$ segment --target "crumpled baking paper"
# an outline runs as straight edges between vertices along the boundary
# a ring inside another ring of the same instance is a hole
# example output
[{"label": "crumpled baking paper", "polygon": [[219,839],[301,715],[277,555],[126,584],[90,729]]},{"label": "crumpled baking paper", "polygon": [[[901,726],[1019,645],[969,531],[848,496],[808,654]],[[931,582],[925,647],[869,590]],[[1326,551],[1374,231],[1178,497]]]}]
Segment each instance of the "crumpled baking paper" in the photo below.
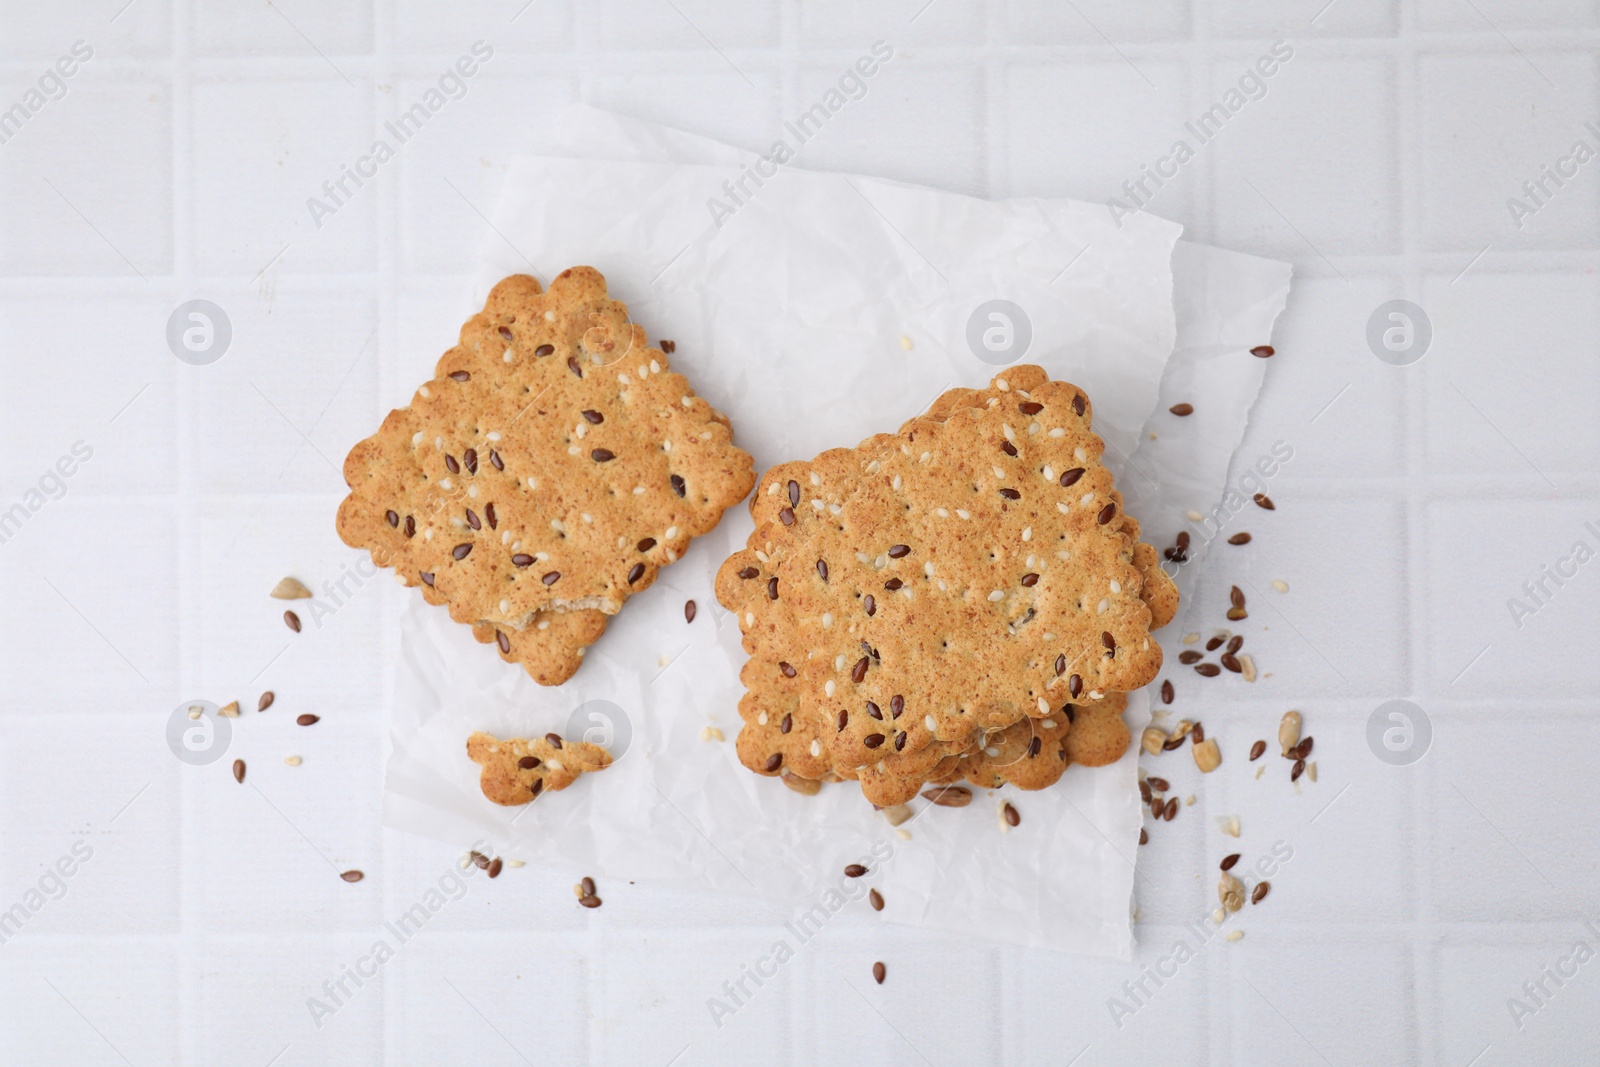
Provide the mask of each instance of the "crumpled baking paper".
[{"label": "crumpled baking paper", "polygon": [[[1116,226],[1102,207],[1066,200],[985,201],[868,177],[783,168],[741,199],[732,215],[709,208],[755,156],[697,136],[575,105],[544,156],[515,161],[495,214],[480,294],[506,273],[532,272],[544,281],[571,264],[594,265],[653,340],[675,340],[674,367],[733,422],[736,442],[754,455],[758,469],[893,430],[950,386],[981,386],[1004,368],[981,359],[1035,362],[1090,391],[1110,464],[1149,540],[1169,545],[1185,511],[1215,507],[1264,371],[1244,350],[1265,342],[1288,293],[1288,265],[1182,243],[1177,225],[1143,214]],[[1052,790],[979,792],[965,810],[927,805],[897,831],[847,781],[806,798],[742,768],[734,751],[743,654],[736,622],[711,595],[716,568],[753,528],[742,504],[621,612],[571,682],[544,689],[418,597],[404,611],[386,793],[387,824],[456,843],[486,838],[507,854],[608,879],[655,880],[783,900],[816,923],[837,907],[843,866],[862,861],[893,906],[882,919],[1056,950],[1127,958],[1131,951],[1130,906],[1141,814],[1136,784],[1136,743],[1117,765],[1070,769]],[[464,739],[479,728],[503,737],[560,733],[608,744],[614,766],[523,808],[500,808],[482,797]],[[1152,442],[1143,427],[1173,389],[1208,417]],[[968,336],[975,309],[998,299],[1022,310],[1032,334],[1025,355],[990,350],[981,335],[1015,344],[1021,317],[1006,309]],[[1135,739],[1149,718],[1148,695],[1134,693],[1126,716]],[[1020,827],[1003,827],[1002,799],[1023,813]],[[1181,581],[1204,564],[1201,538]],[[441,324],[441,350],[456,324]]]}]

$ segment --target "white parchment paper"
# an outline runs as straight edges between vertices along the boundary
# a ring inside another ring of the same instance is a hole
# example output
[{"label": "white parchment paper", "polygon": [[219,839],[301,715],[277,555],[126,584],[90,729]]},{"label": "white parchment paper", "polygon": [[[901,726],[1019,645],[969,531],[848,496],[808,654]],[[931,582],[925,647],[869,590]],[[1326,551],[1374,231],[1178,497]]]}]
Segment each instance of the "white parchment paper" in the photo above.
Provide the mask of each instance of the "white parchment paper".
[{"label": "white parchment paper", "polygon": [[[548,277],[574,263],[597,266],[651,337],[676,340],[675,367],[734,422],[736,441],[756,457],[757,470],[896,427],[951,385],[981,386],[1000,369],[977,358],[966,341],[968,317],[986,300],[1010,300],[1027,314],[1034,338],[1024,358],[1089,389],[1120,485],[1149,480],[1138,500],[1164,513],[1159,523],[1130,508],[1166,544],[1186,508],[1209,511],[1218,499],[1264,368],[1243,350],[1265,341],[1287,294],[1288,266],[1178,243],[1176,225],[1141,215],[1116,228],[1102,207],[1063,200],[984,201],[875,179],[784,168],[717,227],[706,204],[753,156],[702,138],[576,106],[545,157],[518,159],[506,181],[481,287],[518,270]],[[740,767],[734,751],[742,653],[737,626],[710,594],[716,568],[752,529],[742,505],[622,611],[575,678],[557,689],[541,688],[418,598],[405,610],[386,799],[387,823],[458,843],[486,837],[507,854],[608,878],[663,880],[784,900],[814,919],[834,909],[845,864],[866,861],[895,907],[882,918],[1054,949],[1125,957],[1140,816],[1134,750],[1110,768],[1072,768],[1051,791],[1004,793],[1025,814],[1022,826],[1002,834],[998,794],[980,794],[970,807],[919,813],[904,839],[845,782],[804,798]],[[522,809],[500,808],[483,799],[463,742],[477,728],[505,736],[558,732],[607,742],[619,758],[613,768]],[[1196,408],[1219,404],[1206,424],[1168,478],[1144,431],[1168,381],[1181,374]],[[1149,718],[1148,698],[1136,693],[1127,716],[1135,736]],[[701,740],[705,726],[720,728],[726,741]],[[700,607],[693,625],[683,619],[686,599]]]}]

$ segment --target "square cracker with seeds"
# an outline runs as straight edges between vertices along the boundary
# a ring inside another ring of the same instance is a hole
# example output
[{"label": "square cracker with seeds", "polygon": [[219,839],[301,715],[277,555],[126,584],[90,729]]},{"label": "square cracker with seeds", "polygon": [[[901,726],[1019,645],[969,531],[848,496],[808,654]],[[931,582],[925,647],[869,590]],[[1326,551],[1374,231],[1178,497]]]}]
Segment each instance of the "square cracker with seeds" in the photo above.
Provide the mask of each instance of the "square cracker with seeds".
[{"label": "square cracker with seeds", "polygon": [[750,504],[757,525],[745,549],[726,560],[717,577],[717,596],[738,618],[750,658],[742,672],[740,759],[756,773],[857,778],[874,804],[894,803],[915,779],[952,772],[980,741],[1027,718],[1041,719],[1144,686],[1161,668],[1161,652],[1149,631],[1172,618],[1177,592],[1138,537],[1138,523],[1123,513],[1084,392],[1031,366],[1009,368],[985,390],[952,390],[898,431],[767,471]]},{"label": "square cracker with seeds", "polygon": [[728,420],[695,393],[607,291],[603,277],[591,267],[564,270],[545,291],[534,278],[517,274],[499,283],[407,407],[391,412],[377,433],[353,447],[343,470],[351,492],[338,510],[339,535],[440,605],[544,684],[560,684],[576,670],[582,655],[629,596],[650,586],[660,568],[680,559],[692,539],[713,529],[724,510],[746,496],[754,480],[751,457],[733,444]]}]

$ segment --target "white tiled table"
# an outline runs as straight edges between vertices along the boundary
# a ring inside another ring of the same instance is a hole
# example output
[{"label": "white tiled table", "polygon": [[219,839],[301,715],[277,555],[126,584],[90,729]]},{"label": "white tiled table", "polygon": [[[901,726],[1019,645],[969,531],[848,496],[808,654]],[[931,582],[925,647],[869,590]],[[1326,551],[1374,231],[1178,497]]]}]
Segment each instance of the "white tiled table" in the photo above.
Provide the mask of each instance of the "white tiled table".
[{"label": "white tiled table", "polygon": [[[1507,1003],[1582,940],[1600,950],[1592,786],[1600,671],[1600,563],[1586,563],[1518,628],[1506,603],[1600,528],[1600,361],[1596,350],[1600,161],[1587,164],[1518,229],[1505,203],[1598,120],[1595,5],[1574,0],[1294,0],[714,4],[706,0],[317,4],[304,0],[147,0],[44,4],[0,1],[0,108],[8,108],[80,39],[94,55],[0,147],[0,511],[21,500],[78,441],[93,453],[0,547],[0,909],[21,902],[25,919],[0,947],[0,1063],[547,1063],[1575,1063],[1595,1061],[1600,963],[1586,962],[1517,1026]],[[1194,618],[1219,621],[1230,582],[1254,584],[1249,646],[1270,678],[1206,683],[1175,669],[1181,708],[1238,751],[1298,706],[1315,738],[1321,781],[1294,795],[1275,757],[1259,783],[1237,757],[1205,782],[1168,757],[1175,788],[1200,795],[1140,856],[1141,951],[1132,965],[1020,951],[842,916],[719,1030],[705,1003],[771,944],[788,915],[775,907],[613,884],[598,913],[571,907],[571,872],[523,869],[473,883],[318,1028],[306,1006],[454,865],[460,850],[381,829],[382,754],[400,593],[388,581],[347,582],[337,610],[295,638],[262,595],[284,572],[334,582],[354,557],[332,533],[341,459],[455,334],[500,174],[569,100],[582,100],[757,148],[878,38],[896,47],[896,61],[805,150],[804,165],[865,171],[986,196],[1069,195],[1099,202],[1158,157],[1277,39],[1295,55],[1151,204],[1198,240],[1295,260],[1298,278],[1242,458],[1291,441],[1296,456],[1272,485],[1278,510],[1244,517],[1255,543],[1223,554]],[[1247,858],[1283,840],[1295,851],[1236,944],[1213,939],[1118,1027],[1107,1005],[1211,908],[1220,814],[1241,814]],[[478,38],[495,49],[480,75],[319,230],[304,204]],[[253,702],[268,687],[279,704],[233,737],[248,783],[174,760],[162,734],[171,707],[190,697]],[[1375,359],[1363,336],[1372,309],[1399,296],[1424,306],[1436,333],[1426,359],[1401,369]],[[1391,768],[1368,751],[1367,715],[1391,697],[1415,700],[1432,720],[1432,747],[1418,763]],[[168,313],[195,296],[225,308],[235,337],[222,362],[188,367],[166,349]],[[891,965],[881,990],[866,980],[873,959]],[[313,732],[291,724],[306,709],[326,716]]]}]

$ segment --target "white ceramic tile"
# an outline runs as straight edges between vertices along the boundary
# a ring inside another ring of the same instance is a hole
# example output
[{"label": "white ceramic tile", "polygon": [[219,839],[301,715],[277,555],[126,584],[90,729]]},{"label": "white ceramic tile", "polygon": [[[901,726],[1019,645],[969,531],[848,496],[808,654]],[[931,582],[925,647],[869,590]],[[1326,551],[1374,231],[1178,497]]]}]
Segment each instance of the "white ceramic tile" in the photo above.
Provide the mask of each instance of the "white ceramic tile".
[{"label": "white ceramic tile", "polygon": [[[1421,368],[1426,372],[1429,470],[1529,483],[1537,491],[1550,490],[1594,470],[1600,458],[1600,432],[1586,416],[1600,401],[1600,354],[1589,341],[1600,326],[1596,279],[1588,273],[1511,274],[1486,271],[1452,279],[1429,278],[1423,301],[1438,340]],[[1534,354],[1539,389],[1519,389],[1516,358],[1507,359],[1511,353]]]},{"label": "white ceramic tile", "polygon": [[999,38],[1007,43],[1046,44],[1096,44],[1112,55],[1129,42],[1183,40],[1189,36],[1189,5],[1172,0],[1136,5],[1121,4],[1110,0],[1085,0],[1081,3],[1061,5],[1038,0],[1000,5],[997,12]]},{"label": "white ceramic tile", "polygon": [[1395,35],[1399,22],[1399,3],[1395,0],[1342,0],[1305,7],[1287,5],[1268,0],[1220,0],[1207,6],[1206,18],[1213,32],[1232,37],[1297,40],[1314,36],[1333,37],[1386,37]]},{"label": "white ceramic tile", "polygon": [[1428,636],[1428,685],[1448,699],[1505,699],[1524,696],[1577,696],[1600,687],[1600,665],[1591,657],[1569,655],[1568,639],[1580,645],[1600,637],[1595,607],[1600,603],[1600,587],[1581,558],[1600,549],[1600,538],[1588,526],[1600,527],[1600,498],[1544,499],[1538,491],[1516,499],[1446,498],[1429,503],[1427,518],[1427,604],[1419,620]]},{"label": "white ceramic tile", "polygon": [[[0,193],[9,205],[0,224],[0,269],[13,274],[102,275],[144,281],[172,270],[171,98],[167,85],[145,78],[111,78],[91,61],[64,85],[59,98],[49,98],[22,124],[0,124],[0,134],[15,129],[0,147]],[[0,79],[0,99],[19,98],[31,87],[12,79]],[[105,166],[106,159],[118,160],[115,167]]]},{"label": "white ceramic tile", "polygon": [[1435,54],[1418,57],[1418,146],[1415,178],[1421,203],[1422,232],[1428,248],[1463,251],[1462,268],[1483,248],[1497,249],[1593,247],[1600,236],[1600,184],[1585,180],[1587,168],[1573,161],[1581,140],[1591,154],[1600,150],[1600,136],[1584,127],[1592,116],[1597,87],[1593,59],[1587,54],[1534,51],[1516,54]]},{"label": "white ceramic tile", "polygon": [[[1136,194],[1156,215],[1181,220],[1192,210],[1198,160],[1191,160],[1160,186],[1147,176],[1146,168],[1172,170],[1175,164],[1161,162],[1172,155],[1188,118],[1184,92],[1174,92],[1189,76],[1183,64],[1149,62],[1141,66],[1147,75],[1168,91],[1153,88],[1113,57],[1113,61],[1067,66],[1041,63],[1008,67],[1005,76],[1006,128],[999,132],[1007,151],[1006,196],[1070,195],[1096,203],[1115,197],[1128,204]],[[1071,169],[1072,188],[1063,189],[1063,154],[1079,161]],[[1124,189],[1125,182],[1134,185],[1132,194]]]},{"label": "white ceramic tile", "polygon": [[343,168],[361,168],[366,157],[376,158],[373,102],[369,90],[356,88],[331,73],[325,78],[273,82],[267,86],[224,82],[201,82],[194,87],[189,142],[192,184],[188,191],[195,263],[203,271],[234,275],[254,286],[269,271],[353,271],[372,266],[375,250],[376,189],[347,178],[341,190],[324,188],[345,176]]},{"label": "white ceramic tile", "polygon": [[272,4],[195,5],[193,34],[196,51],[203,55],[296,57],[321,55],[330,59],[371,51],[373,40],[373,10],[363,5],[322,5],[303,0],[273,0]]}]

